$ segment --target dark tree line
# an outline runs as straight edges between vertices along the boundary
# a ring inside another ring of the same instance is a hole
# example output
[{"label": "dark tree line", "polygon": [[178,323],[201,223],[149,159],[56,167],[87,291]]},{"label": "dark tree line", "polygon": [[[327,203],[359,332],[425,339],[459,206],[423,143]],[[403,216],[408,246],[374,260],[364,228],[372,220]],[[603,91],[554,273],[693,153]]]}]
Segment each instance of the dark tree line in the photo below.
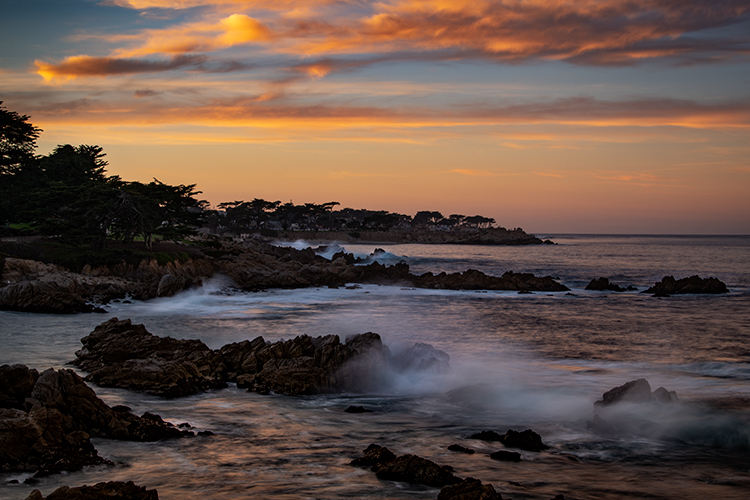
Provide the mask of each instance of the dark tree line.
[{"label": "dark tree line", "polygon": [[123,181],[119,176],[107,175],[105,155],[101,147],[89,145],[59,145],[48,155],[35,157],[36,141],[41,130],[28,123],[29,117],[0,107],[0,224],[16,223],[40,234],[56,238],[65,243],[90,244],[103,249],[108,239],[131,242],[137,237],[142,237],[148,250],[152,248],[153,236],[157,234],[167,239],[178,239],[194,233],[206,203],[195,198],[200,192],[195,190],[195,184],[172,186],[155,179],[149,183]]}]

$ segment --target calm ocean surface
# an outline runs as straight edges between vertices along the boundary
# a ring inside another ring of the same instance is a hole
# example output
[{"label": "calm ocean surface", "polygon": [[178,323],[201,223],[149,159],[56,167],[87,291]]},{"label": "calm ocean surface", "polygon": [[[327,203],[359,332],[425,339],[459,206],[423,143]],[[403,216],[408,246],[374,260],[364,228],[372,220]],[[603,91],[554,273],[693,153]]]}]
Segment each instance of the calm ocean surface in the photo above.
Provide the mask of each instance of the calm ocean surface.
[{"label": "calm ocean surface", "polygon": [[[378,245],[388,252],[378,259],[391,264],[405,259],[415,273],[477,269],[496,276],[510,270],[558,277],[572,293],[459,292],[376,286],[347,289],[270,290],[258,293],[217,293],[228,284],[216,279],[203,289],[149,302],[110,305],[109,314],[60,316],[0,312],[0,363],[23,363],[39,369],[66,367],[86,334],[112,316],[144,324],[152,334],[201,339],[212,348],[261,335],[269,341],[308,335],[379,333],[392,352],[424,341],[451,355],[450,375],[393,374],[377,393],[295,397],[251,394],[232,388],[169,401],[122,390],[95,388],[107,404],[127,404],[137,413],[152,411],[175,423],[186,422],[215,436],[155,443],[127,443],[95,439],[97,450],[117,465],[46,478],[33,486],[6,483],[26,476],[0,474],[0,499],[24,499],[35,486],[45,495],[61,485],[91,484],[107,480],[129,480],[159,491],[160,499],[251,498],[295,499],[392,498],[435,499],[438,489],[379,480],[368,470],[347,465],[372,442],[387,446],[397,455],[412,453],[455,467],[455,474],[492,483],[504,498],[547,500],[560,493],[571,499],[632,498],[737,499],[750,497],[750,237],[540,235],[560,244],[525,247],[426,245]],[[626,408],[629,417],[642,422],[643,433],[605,437],[588,430],[585,421],[593,419],[593,403],[606,391],[638,377],[678,393],[677,405]],[[720,278],[732,290],[728,295],[656,298],[640,293],[587,292],[582,289],[592,278],[605,277],[618,284],[643,290],[667,274],[680,278],[696,274]],[[502,446],[467,439],[474,431],[504,431],[533,428],[551,448],[543,453],[522,452],[521,463],[494,462],[487,455]],[[474,455],[453,454],[445,449],[454,442],[478,450]],[[376,246],[343,244],[345,250],[366,256]],[[343,412],[348,405],[364,405],[374,412],[352,415]]]}]

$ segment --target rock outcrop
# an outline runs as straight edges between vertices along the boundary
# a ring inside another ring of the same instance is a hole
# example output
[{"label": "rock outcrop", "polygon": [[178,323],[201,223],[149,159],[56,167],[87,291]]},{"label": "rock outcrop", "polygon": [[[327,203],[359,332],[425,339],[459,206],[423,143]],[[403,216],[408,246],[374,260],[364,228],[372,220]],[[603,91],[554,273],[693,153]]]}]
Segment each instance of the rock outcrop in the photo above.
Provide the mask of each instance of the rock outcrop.
[{"label": "rock outcrop", "polygon": [[663,387],[659,387],[656,391],[651,392],[651,387],[649,383],[646,379],[638,379],[628,382],[621,386],[616,387],[604,393],[601,400],[595,402],[595,407],[604,407],[624,402],[635,403],[648,403],[655,402],[666,403],[679,401],[675,391],[669,391]]},{"label": "rock outcrop", "polygon": [[144,487],[136,485],[131,481],[125,482],[115,481],[98,483],[93,486],[89,486],[85,485],[71,488],[67,486],[63,486],[55,490],[46,497],[43,497],[40,491],[36,489],[24,500],[114,500],[118,499],[127,500],[158,500],[158,492],[155,490],[149,490]]},{"label": "rock outcrop", "polygon": [[391,372],[419,372],[442,373],[450,370],[448,354],[427,344],[418,344],[397,356],[392,356],[378,334],[369,332],[348,337],[343,344],[337,335],[314,337],[301,335],[293,339],[270,343],[260,337],[226,345],[217,350],[211,350],[199,340],[180,340],[152,335],[143,325],[133,325],[131,321],[113,318],[96,327],[93,332],[81,340],[84,348],[77,352],[75,364],[90,374],[85,379],[102,386],[124,388],[170,398],[193,394],[207,390],[226,387],[227,382],[236,382],[238,387],[261,393],[271,392],[295,395],[348,391],[355,392],[369,391],[382,386]]},{"label": "rock outcrop", "polygon": [[611,283],[607,277],[601,277],[597,279],[592,279],[589,283],[585,288],[585,290],[602,291],[611,291],[618,292],[633,291],[637,289],[635,287],[631,286],[624,288],[614,283]]},{"label": "rock outcrop", "polygon": [[491,442],[500,442],[510,448],[517,448],[525,450],[538,452],[550,448],[543,443],[540,435],[530,429],[525,430],[521,432],[510,429],[503,436],[494,431],[484,431],[471,435],[469,439],[476,439]]},{"label": "rock outcrop", "polygon": [[143,325],[133,325],[130,320],[120,321],[114,318],[97,326],[94,331],[82,339],[83,349],[76,352],[75,364],[90,374],[85,378],[103,387],[116,387],[145,392],[163,397],[179,397],[211,389],[226,387],[224,380],[225,369],[222,356],[198,340],[180,340],[152,335]]},{"label": "rock outcrop", "polygon": [[720,294],[729,292],[725,283],[714,277],[710,277],[704,279],[697,275],[677,280],[672,276],[664,276],[661,281],[641,293],[651,293],[657,296],[667,296],[675,294]]},{"label": "rock outcrop", "polygon": [[108,463],[104,458],[100,457],[90,442],[90,436],[124,440],[151,441],[193,435],[191,431],[184,431],[163,421],[159,416],[147,413],[139,418],[124,407],[109,408],[73,370],[59,370],[49,369],[41,373],[22,365],[1,365],[0,370],[0,400],[2,404],[0,415],[0,469],[14,471],[32,471],[38,477],[58,472],[77,470],[84,466]]}]

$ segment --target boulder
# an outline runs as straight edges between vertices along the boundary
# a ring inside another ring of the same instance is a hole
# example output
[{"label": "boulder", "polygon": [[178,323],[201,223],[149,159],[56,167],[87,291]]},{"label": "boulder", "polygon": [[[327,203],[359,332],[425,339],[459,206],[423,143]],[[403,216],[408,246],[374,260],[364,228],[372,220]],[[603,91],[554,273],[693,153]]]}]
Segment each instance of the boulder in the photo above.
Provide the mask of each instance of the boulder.
[{"label": "boulder", "polygon": [[89,373],[86,379],[104,387],[118,387],[170,398],[188,395],[211,389],[226,387],[224,380],[224,366],[222,356],[198,340],[179,340],[169,337],[158,337],[148,332],[143,325],[133,325],[130,320],[119,321],[116,317],[96,327],[94,331],[81,340],[84,348],[76,353],[74,364]]},{"label": "boulder", "polygon": [[677,280],[672,276],[664,276],[661,281],[641,293],[651,293],[657,296],[667,296],[675,294],[720,294],[729,292],[725,284],[715,277],[710,277],[704,279],[697,275]]},{"label": "boulder", "polygon": [[549,448],[550,447],[543,443],[540,435],[530,429],[520,432],[509,429],[504,436],[500,440],[506,447],[524,449],[522,450],[538,452]]},{"label": "boulder", "polygon": [[396,371],[401,372],[417,371],[438,374],[450,373],[451,369],[449,364],[450,356],[443,351],[435,348],[432,345],[424,343],[415,343],[415,345],[404,351],[394,355],[391,362]]},{"label": "boulder", "polygon": [[396,458],[390,461],[377,463],[372,468],[378,478],[383,479],[437,487],[458,483],[462,479],[455,477],[449,469],[439,465],[427,459],[414,455],[408,454]]},{"label": "boulder", "polygon": [[504,450],[499,450],[494,452],[489,455],[491,459],[502,461],[518,462],[521,461],[521,457],[520,453],[516,452],[512,452]]},{"label": "boulder", "polygon": [[[112,500],[116,499],[137,500],[158,500],[158,494],[156,490],[149,490],[144,487],[135,485],[132,481],[125,482],[115,481],[98,483],[93,486],[89,486],[85,485],[71,488],[67,486],[63,486],[55,490],[46,497],[46,500]],[[25,500],[45,500],[40,491],[35,488]]]},{"label": "boulder", "polygon": [[164,274],[159,281],[156,294],[159,297],[167,297],[172,296],[186,288],[186,279],[176,277],[171,274]]},{"label": "boulder", "polygon": [[628,382],[622,386],[616,387],[604,393],[601,400],[595,402],[595,407],[604,407],[615,404],[624,402],[635,403],[647,403],[656,402],[667,403],[679,401],[674,391],[669,391],[662,387],[660,387],[652,393],[650,385],[646,379],[638,379],[633,381]]},{"label": "boulder", "polygon": [[495,442],[495,441],[500,442],[503,440],[503,436],[496,432],[491,430],[489,431],[483,431],[474,434],[470,436],[470,439],[476,439],[484,441]]},{"label": "boulder", "polygon": [[452,444],[446,448],[450,451],[458,452],[468,454],[474,454],[475,450],[456,444]]},{"label": "boulder", "polygon": [[437,496],[437,500],[502,500],[502,496],[497,492],[491,484],[483,484],[479,480],[469,477],[456,484],[443,487]]},{"label": "boulder", "polygon": [[[11,385],[3,387],[3,394],[14,394],[13,398],[5,398],[6,408],[0,409],[0,464],[3,470],[32,471],[37,477],[57,472],[77,470],[86,465],[94,465],[109,462],[98,455],[90,441],[90,436],[125,440],[150,441],[193,435],[191,431],[183,431],[164,421],[158,416],[149,414],[139,417],[122,408],[113,409],[106,405],[73,370],[60,370],[48,369],[41,373],[21,365],[2,365],[0,371]],[[17,377],[8,377],[9,372]]]}]

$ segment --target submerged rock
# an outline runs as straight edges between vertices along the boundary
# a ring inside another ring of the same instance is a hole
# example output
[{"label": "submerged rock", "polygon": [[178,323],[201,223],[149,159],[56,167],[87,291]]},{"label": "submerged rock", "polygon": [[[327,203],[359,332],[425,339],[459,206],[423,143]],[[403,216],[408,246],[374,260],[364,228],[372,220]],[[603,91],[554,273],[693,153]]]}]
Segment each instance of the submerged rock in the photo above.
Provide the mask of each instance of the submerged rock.
[{"label": "submerged rock", "polygon": [[505,450],[499,450],[494,452],[489,455],[491,459],[502,461],[518,462],[521,461],[521,455],[517,452],[513,452]]},{"label": "submerged rock", "polygon": [[677,280],[672,276],[664,276],[661,281],[641,293],[651,293],[657,296],[666,296],[676,294],[717,294],[728,293],[729,291],[724,283],[715,277],[710,277],[704,279],[697,275]]},{"label": "submerged rock", "polygon": [[452,444],[446,448],[450,451],[458,452],[468,454],[474,454],[475,450],[456,444]]},{"label": "submerged rock", "polygon": [[[93,486],[89,486],[85,485],[71,488],[67,486],[63,486],[55,490],[46,497],[46,500],[109,500],[116,499],[139,500],[158,500],[158,494],[156,490],[149,490],[144,487],[136,485],[131,481],[126,482],[116,481],[98,483]],[[36,489],[24,500],[45,500],[40,491]]]},{"label": "submerged rock", "polygon": [[484,431],[471,435],[469,439],[477,439],[490,442],[500,442],[507,447],[518,448],[529,451],[540,451],[550,448],[543,443],[540,435],[530,429],[520,432],[509,429],[504,436],[494,431]]}]

